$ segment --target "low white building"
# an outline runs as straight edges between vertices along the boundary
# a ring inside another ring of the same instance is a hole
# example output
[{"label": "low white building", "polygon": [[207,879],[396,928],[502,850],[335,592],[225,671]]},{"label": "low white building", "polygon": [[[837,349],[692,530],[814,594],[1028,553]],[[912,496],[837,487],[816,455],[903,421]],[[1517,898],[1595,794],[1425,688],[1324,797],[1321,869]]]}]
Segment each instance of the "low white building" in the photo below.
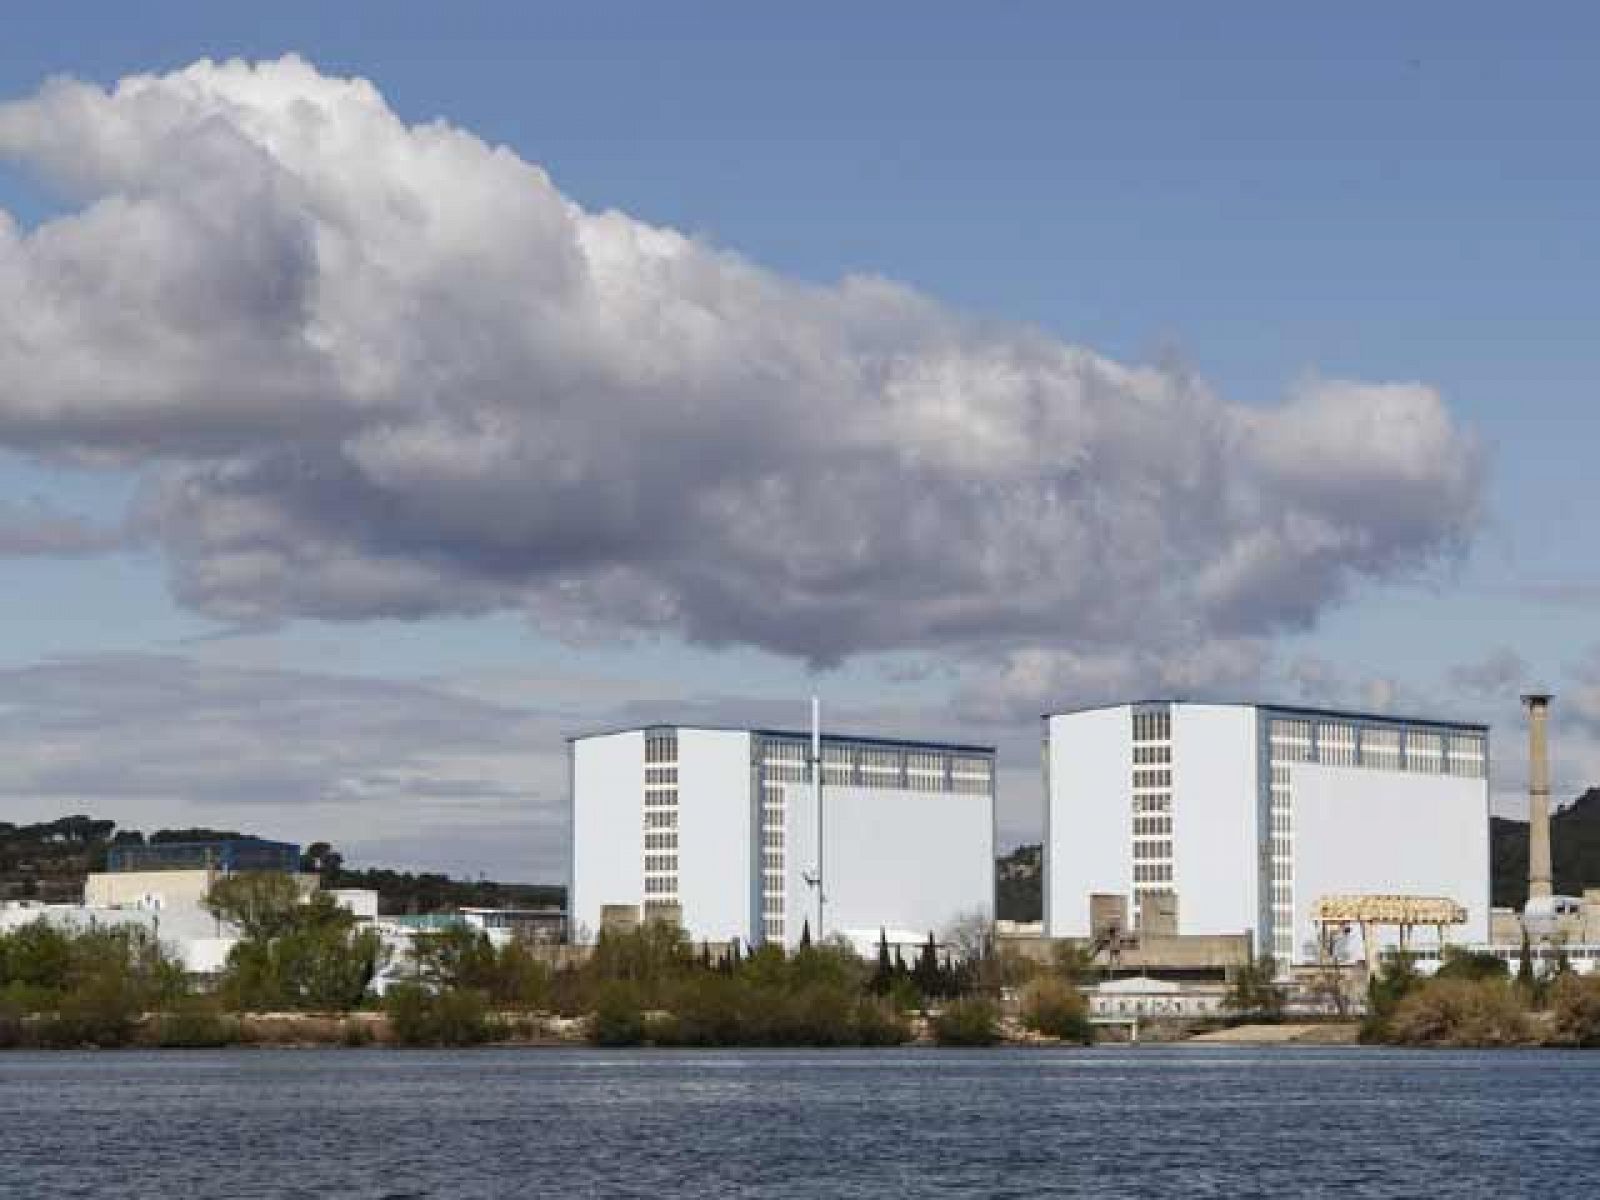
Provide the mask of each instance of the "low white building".
[{"label": "low white building", "polygon": [[1183,935],[1253,934],[1258,953],[1271,954],[1284,966],[1317,959],[1317,932],[1310,915],[1318,898],[1335,894],[1394,894],[1448,897],[1467,907],[1467,925],[1450,930],[1452,941],[1483,942],[1489,931],[1488,737],[1484,725],[1290,707],[1160,701],[1110,706],[1045,716],[1046,826],[1044,864],[1044,918],[1049,937],[1091,935],[1090,895],[1127,896],[1135,925]]},{"label": "low white building", "polygon": [[1140,1018],[1188,1018],[1218,1016],[1226,1011],[1227,988],[1222,984],[1184,983],[1139,976],[1103,981],[1086,990],[1091,1017],[1114,1020]]},{"label": "low white building", "polygon": [[653,726],[570,738],[571,849],[569,919],[574,940],[593,940],[608,906],[677,918],[692,939],[796,945],[808,924],[814,940],[842,931],[915,930],[939,932],[964,915],[992,916],[994,881],[994,753],[991,747],[830,735],[821,737],[821,809],[817,803],[809,734],[788,731],[681,726]]}]

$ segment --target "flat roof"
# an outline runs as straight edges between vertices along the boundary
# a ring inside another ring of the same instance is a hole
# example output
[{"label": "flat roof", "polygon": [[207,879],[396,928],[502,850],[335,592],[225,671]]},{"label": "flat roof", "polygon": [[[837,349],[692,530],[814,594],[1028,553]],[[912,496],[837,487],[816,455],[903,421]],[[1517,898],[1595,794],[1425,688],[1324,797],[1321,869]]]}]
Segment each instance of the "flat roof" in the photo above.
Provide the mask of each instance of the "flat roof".
[{"label": "flat roof", "polygon": [[1259,701],[1202,700],[1155,698],[1085,706],[1042,713],[1041,720],[1121,707],[1196,706],[1251,708],[1294,717],[1341,719],[1393,725],[1425,726],[1462,731],[1487,733],[1491,727],[1487,724],[1401,714],[1330,708]]},{"label": "flat roof", "polygon": [[[811,731],[695,723],[654,722],[650,723],[600,729],[567,735],[565,740],[570,743],[591,738],[661,729],[684,729],[717,732],[744,733],[760,737],[810,740]],[[929,739],[914,739],[867,735],[845,734],[823,729],[820,735],[823,741],[844,742],[908,749],[935,749],[993,756],[996,752],[994,745],[960,743]]]}]

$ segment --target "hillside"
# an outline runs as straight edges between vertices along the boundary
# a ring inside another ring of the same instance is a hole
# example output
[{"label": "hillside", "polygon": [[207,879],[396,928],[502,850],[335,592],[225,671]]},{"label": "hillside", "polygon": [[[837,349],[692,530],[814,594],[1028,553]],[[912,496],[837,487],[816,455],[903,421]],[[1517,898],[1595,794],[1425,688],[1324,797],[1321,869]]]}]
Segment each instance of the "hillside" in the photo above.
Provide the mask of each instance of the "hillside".
[{"label": "hillside", "polygon": [[996,860],[996,914],[999,919],[1026,922],[1042,920],[1042,845],[1029,843]]},{"label": "hillside", "polygon": [[[110,847],[127,844],[136,845],[239,838],[253,835],[232,831],[199,828],[158,830],[147,837],[139,830],[119,830],[113,821],[77,815],[25,826],[0,821],[0,900],[27,899],[64,903],[80,901],[86,874],[104,869]],[[378,891],[382,913],[424,913],[462,907],[538,907],[564,904],[562,886],[454,880],[443,874],[402,872],[380,867],[360,870],[344,868],[342,856],[325,841],[306,846],[300,869],[322,876],[323,887],[369,888]]]},{"label": "hillside", "polygon": [[[1585,885],[1600,887],[1600,788],[1590,788],[1570,805],[1553,814],[1551,821],[1552,861],[1555,893],[1565,895],[1581,895]],[[1491,897],[1494,905],[1521,908],[1527,896],[1528,823],[1496,817],[1491,818]]]}]

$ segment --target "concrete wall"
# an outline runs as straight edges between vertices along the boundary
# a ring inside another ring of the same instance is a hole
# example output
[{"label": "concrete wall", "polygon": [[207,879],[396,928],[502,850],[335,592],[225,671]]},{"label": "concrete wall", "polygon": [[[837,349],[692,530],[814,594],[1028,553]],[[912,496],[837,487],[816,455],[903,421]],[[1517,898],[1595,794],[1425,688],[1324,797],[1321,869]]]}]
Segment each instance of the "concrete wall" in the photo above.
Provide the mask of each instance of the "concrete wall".
[{"label": "concrete wall", "polygon": [[[824,790],[824,872],[827,900],[823,932],[897,930],[939,934],[956,918],[977,912],[992,918],[994,857],[992,796],[829,785]],[[815,937],[819,928],[815,889],[805,882],[804,874],[815,870],[816,820],[811,784],[784,784],[786,832],[787,945],[798,945],[806,919]]]},{"label": "concrete wall", "polygon": [[1257,806],[1256,712],[1253,708],[1235,705],[1174,704],[1172,710],[1174,885],[1178,899],[1178,932],[1183,935],[1224,935],[1254,928],[1257,922],[1259,832]]},{"label": "concrete wall", "polygon": [[1047,725],[1048,787],[1044,857],[1045,885],[1045,928],[1050,937],[1088,936],[1090,893],[1132,894],[1131,808],[1132,741],[1129,706],[1118,706],[1050,718]]},{"label": "concrete wall", "polygon": [[572,859],[569,884],[570,929],[575,940],[591,939],[598,934],[603,904],[639,904],[643,897],[643,810],[644,734],[641,730],[580,739],[569,744],[572,782],[571,813]]},{"label": "concrete wall", "polygon": [[733,937],[750,940],[757,930],[752,909],[752,852],[751,737],[747,732],[682,728],[678,730],[679,828],[679,895],[683,927],[694,940],[724,941]]},{"label": "concrete wall", "polygon": [[214,880],[220,878],[219,874],[204,869],[116,873],[112,872],[91,873],[86,877],[84,901],[88,907],[109,907],[123,905],[137,905],[153,909],[187,907],[199,907]]},{"label": "concrete wall", "polygon": [[[1305,961],[1304,944],[1314,936],[1310,918],[1312,906],[1324,895],[1347,893],[1447,896],[1468,907],[1469,924],[1449,930],[1451,941],[1486,941],[1489,935],[1488,792],[1486,780],[1395,772],[1378,769],[1295,764],[1291,769],[1295,856],[1295,961]],[[1432,930],[1417,930],[1417,945],[1432,944]],[[1398,930],[1384,930],[1386,944],[1396,942]]]}]

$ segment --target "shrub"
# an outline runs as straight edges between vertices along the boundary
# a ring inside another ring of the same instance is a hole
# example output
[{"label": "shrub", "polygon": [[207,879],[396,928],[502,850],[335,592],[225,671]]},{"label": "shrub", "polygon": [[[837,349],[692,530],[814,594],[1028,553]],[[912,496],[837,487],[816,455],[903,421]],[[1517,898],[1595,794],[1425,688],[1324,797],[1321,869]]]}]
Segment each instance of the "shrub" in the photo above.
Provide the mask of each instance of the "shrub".
[{"label": "shrub", "polygon": [[1550,1001],[1552,1030],[1556,1040],[1566,1044],[1591,1047],[1600,1045],[1600,978],[1569,974],[1557,978],[1551,988]]},{"label": "shrub", "polygon": [[888,1000],[865,997],[858,1002],[855,1017],[856,1043],[863,1046],[890,1046],[903,1044],[911,1039],[911,1026],[904,1010]]},{"label": "shrub", "polygon": [[175,1048],[212,1048],[235,1044],[241,1039],[238,1021],[223,1015],[215,1004],[200,1000],[192,1000],[181,1003],[171,1010],[159,1014],[153,1019],[152,1040],[156,1046]]},{"label": "shrub", "polygon": [[346,1019],[341,1026],[341,1043],[345,1046],[354,1048],[370,1045],[374,1039],[374,1033],[371,1026],[367,1021],[356,1019]]},{"label": "shrub", "polygon": [[935,1041],[941,1046],[990,1046],[1000,1040],[997,1010],[991,1002],[978,996],[950,1001],[932,1020],[932,1030]]},{"label": "shrub", "polygon": [[478,1045],[493,1040],[499,1032],[498,1022],[490,1015],[486,994],[475,989],[463,988],[443,992],[431,998],[432,1040],[437,1044],[452,1046]]},{"label": "shrub", "polygon": [[610,983],[601,988],[594,1011],[589,1020],[588,1037],[591,1042],[600,1046],[635,1046],[645,1042],[648,1031],[644,1011],[637,992],[633,987],[622,983]]},{"label": "shrub", "polygon": [[1086,1044],[1094,1039],[1087,1004],[1076,989],[1058,979],[1041,977],[1027,984],[1022,993],[1021,1016],[1025,1027],[1038,1034]]},{"label": "shrub", "polygon": [[1518,1044],[1529,1040],[1527,1016],[1515,992],[1506,982],[1495,980],[1473,981],[1450,979],[1432,979],[1413,988],[1402,998],[1384,1025],[1383,1040],[1406,1045],[1486,1046]]},{"label": "shrub", "polygon": [[485,995],[473,989],[457,989],[434,994],[418,984],[406,983],[390,987],[383,1000],[392,1039],[400,1045],[437,1045],[460,1046],[475,1045],[491,1040],[497,1032],[497,1026],[490,1016]]},{"label": "shrub", "polygon": [[1453,979],[1473,981],[1508,978],[1509,970],[1507,962],[1494,954],[1484,951],[1470,951],[1448,945],[1444,950],[1442,965],[1434,975],[1435,979]]}]

